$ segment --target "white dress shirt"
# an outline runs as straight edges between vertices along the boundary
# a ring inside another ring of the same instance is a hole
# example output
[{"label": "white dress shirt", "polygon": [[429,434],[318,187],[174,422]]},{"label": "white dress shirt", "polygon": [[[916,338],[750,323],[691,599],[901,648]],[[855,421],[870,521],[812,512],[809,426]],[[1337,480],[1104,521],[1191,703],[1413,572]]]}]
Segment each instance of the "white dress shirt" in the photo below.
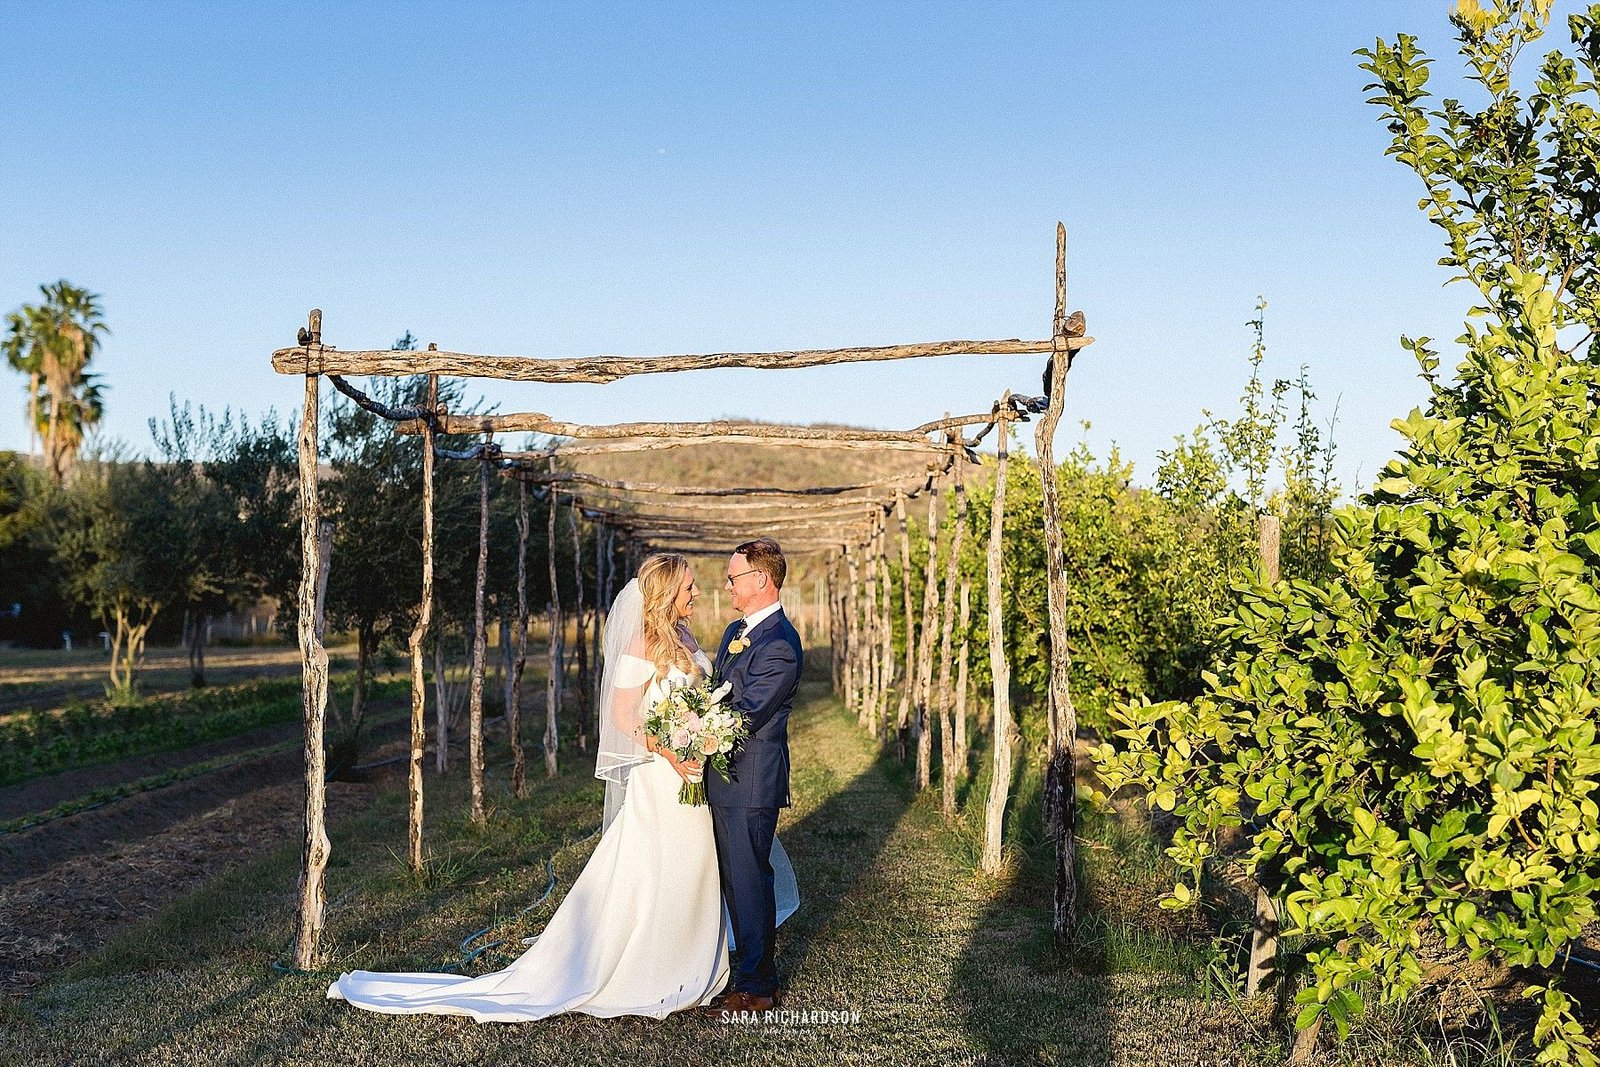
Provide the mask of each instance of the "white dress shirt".
[{"label": "white dress shirt", "polygon": [[744,630],[737,636],[741,638],[745,637],[760,623],[782,608],[781,602],[775,602],[758,610],[752,614],[744,617],[743,621],[745,626]]}]

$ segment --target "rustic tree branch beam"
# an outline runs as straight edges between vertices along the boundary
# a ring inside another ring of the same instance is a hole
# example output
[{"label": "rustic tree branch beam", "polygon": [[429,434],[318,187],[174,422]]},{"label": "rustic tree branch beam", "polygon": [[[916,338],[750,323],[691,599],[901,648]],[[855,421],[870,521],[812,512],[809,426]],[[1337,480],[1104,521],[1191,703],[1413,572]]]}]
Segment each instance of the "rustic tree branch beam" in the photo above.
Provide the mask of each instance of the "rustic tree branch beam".
[{"label": "rustic tree branch beam", "polygon": [[392,408],[372,399],[365,393],[346,382],[342,377],[336,374],[329,374],[328,378],[338,391],[350,398],[361,408],[384,419],[397,422],[410,421],[420,426],[423,419],[432,422],[437,431],[437,419],[428,418],[434,409],[430,407],[412,407]]},{"label": "rustic tree branch beam", "polygon": [[[791,369],[840,364],[944,356],[979,355],[1028,355],[1052,351],[1052,340],[957,340],[880,346],[770,352],[743,352],[635,357],[604,355],[574,358],[542,358],[517,355],[477,355],[447,351],[340,350],[318,343],[281,349],[272,353],[273,370],[285,374],[333,374],[379,376],[406,376],[421,373],[552,383],[605,383],[636,375],[710,369]],[[1086,347],[1093,338],[1072,338],[1073,347]]]},{"label": "rustic tree branch beam", "polygon": [[[758,516],[775,511],[795,511],[813,515],[835,515],[848,512],[857,513],[881,509],[886,502],[874,497],[848,497],[818,501],[701,501],[681,503],[682,513],[702,514],[708,512],[720,514]],[[658,500],[639,501],[613,495],[595,496],[579,495],[576,491],[557,488],[557,493],[564,499],[576,502],[580,507],[614,510],[624,514],[646,514],[622,510],[630,505],[637,507],[642,505],[659,508],[671,503]]]},{"label": "rustic tree branch beam", "polygon": [[[791,433],[786,431],[811,428],[772,427],[783,432],[735,432],[719,435],[669,436],[670,431],[663,430],[662,435],[635,437],[631,436],[560,444],[546,448],[520,451],[507,450],[502,455],[509,460],[538,461],[553,458],[684,448],[711,442],[752,444],[781,443],[786,447],[822,449],[888,450],[918,453],[935,453],[943,451],[943,445],[920,437],[906,437],[895,431],[865,431],[818,433]],[[490,428],[495,432],[542,432],[534,428],[518,425],[519,415],[488,416],[495,422]],[[469,430],[451,429],[451,433],[480,432],[480,426]]]},{"label": "rustic tree branch beam", "polygon": [[[645,482],[631,482],[604,478],[583,472],[562,471],[551,474],[531,473],[520,467],[507,474],[536,484],[571,483],[636,493],[678,496],[738,497],[749,496],[825,496],[895,485],[914,478],[925,479],[935,468],[931,464],[926,472],[908,472],[844,485],[780,487],[771,486],[739,487],[679,486]],[[946,458],[940,473],[948,468],[954,458]]]},{"label": "rustic tree branch beam", "polygon": [[[669,541],[647,541],[650,550],[656,552],[671,552],[694,557],[727,557],[732,551],[732,543],[711,546],[704,544],[686,544]],[[780,540],[786,556],[792,557],[802,555],[837,552],[842,546],[842,541],[794,542],[785,538]]]}]

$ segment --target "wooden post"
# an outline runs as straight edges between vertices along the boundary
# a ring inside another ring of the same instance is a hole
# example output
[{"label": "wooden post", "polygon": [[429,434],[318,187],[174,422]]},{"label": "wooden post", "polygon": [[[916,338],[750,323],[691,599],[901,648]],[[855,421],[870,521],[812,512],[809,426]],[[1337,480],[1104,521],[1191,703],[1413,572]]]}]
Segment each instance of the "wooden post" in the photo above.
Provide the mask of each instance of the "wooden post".
[{"label": "wooden post", "polygon": [[879,706],[874,716],[874,738],[889,730],[889,695],[893,682],[895,662],[894,658],[890,564],[887,545],[887,518],[880,510],[878,521],[877,552],[881,574],[885,576],[880,588],[881,599],[878,609],[878,621],[881,688]]},{"label": "wooden post", "polygon": [[[304,834],[293,967],[308,971],[316,969],[325,902],[324,875],[331,848],[325,825],[326,806],[324,732],[328,679],[328,658],[315,624],[319,562],[318,430],[320,377],[307,373],[302,417],[298,437],[302,564],[298,601],[298,637],[302,657],[305,772]],[[309,317],[310,344],[320,347],[321,311],[313,310]]]},{"label": "wooden post", "polygon": [[824,612],[824,581],[820,579],[814,579],[812,624],[807,643],[816,644],[821,640],[826,623],[826,616]]},{"label": "wooden post", "polygon": [[446,668],[444,627],[442,622],[434,644],[434,668],[436,719],[435,744],[436,748],[436,773],[443,775],[448,770],[448,753],[450,712],[445,674]]},{"label": "wooden post", "polygon": [[[1247,977],[1246,994],[1253,996],[1275,980],[1278,949],[1279,914],[1275,900],[1265,887],[1258,882],[1255,901],[1255,911]],[[1279,516],[1262,512],[1258,517],[1258,550],[1262,583],[1271,586],[1280,578],[1280,556],[1281,526]]]},{"label": "wooden post", "polygon": [[846,544],[844,552],[848,578],[845,618],[845,679],[846,705],[852,710],[857,709],[859,680],[857,648],[858,566],[853,546]]},{"label": "wooden post", "polygon": [[1070,694],[1070,656],[1066,634],[1066,586],[1059,486],[1053,454],[1053,440],[1062,411],[1070,355],[1066,307],[1066,238],[1063,224],[1057,223],[1056,300],[1053,327],[1053,349],[1047,372],[1047,406],[1035,428],[1035,445],[1042,487],[1042,507],[1048,602],[1050,680],[1047,697],[1049,746],[1043,797],[1044,821],[1055,843],[1053,929],[1057,943],[1067,943],[1074,933],[1077,901],[1075,862],[1076,812],[1075,748],[1077,727],[1075,707]]},{"label": "wooden post", "polygon": [[577,508],[569,508],[569,525],[574,556],[575,598],[574,612],[576,648],[575,679],[578,702],[575,729],[576,746],[579,753],[587,752],[586,734],[589,709],[589,673],[584,612],[582,551]]},{"label": "wooden post", "polygon": [[959,779],[964,779],[968,773],[967,706],[969,683],[970,639],[970,579],[963,568],[961,576],[960,598],[959,646],[955,695],[954,771]]},{"label": "wooden post", "polygon": [[895,496],[895,511],[898,524],[901,563],[904,628],[904,665],[897,721],[896,751],[898,760],[906,761],[911,698],[914,685],[914,655],[916,634],[911,585],[911,560],[908,524],[904,493],[898,491]]},{"label": "wooden post", "polygon": [[845,668],[838,652],[841,628],[838,624],[838,552],[830,552],[827,558],[827,671],[834,690],[834,696],[840,695],[840,688],[845,682]]},{"label": "wooden post", "polygon": [[469,741],[470,813],[472,821],[479,824],[486,823],[484,792],[483,705],[486,636],[485,617],[485,594],[488,552],[489,503],[491,460],[480,458],[480,522],[474,605],[474,627],[472,639],[471,674],[469,685]]},{"label": "wooden post", "polygon": [[870,736],[876,737],[876,711],[880,679],[877,670],[879,659],[877,652],[878,576],[878,560],[875,535],[868,541],[865,551],[865,597],[861,645],[864,679],[863,698],[857,710],[859,724],[868,730]]},{"label": "wooden post", "polygon": [[1004,644],[1004,599],[1002,559],[1009,436],[1008,423],[1011,393],[1007,390],[998,408],[997,435],[998,454],[987,557],[987,606],[990,663],[993,682],[993,774],[985,812],[985,830],[982,853],[982,869],[989,874],[997,873],[1001,865],[1003,818],[1011,784],[1013,732],[1009,701],[1009,667]]},{"label": "wooden post", "polygon": [[[426,695],[423,662],[423,648],[431,622],[433,606],[434,550],[433,508],[434,500],[434,433],[431,420],[425,426],[422,445],[422,591],[417,621],[408,641],[411,671],[411,708],[410,753],[408,778],[410,859],[412,870],[419,873],[423,870],[423,841],[424,807],[423,769],[426,741],[425,714]],[[434,412],[437,406],[437,377],[429,374],[426,398],[427,410]]]},{"label": "wooden post", "polygon": [[605,604],[602,586],[602,571],[604,564],[604,550],[603,546],[605,525],[604,520],[593,525],[595,545],[595,574],[594,601],[591,613],[591,648],[594,663],[591,678],[590,708],[597,711],[600,706],[600,688],[603,681],[601,631],[601,614]]},{"label": "wooden post", "polygon": [[521,702],[522,682],[526,666],[528,629],[527,584],[527,550],[530,528],[527,483],[518,480],[518,520],[517,607],[515,629],[516,656],[512,671],[512,682],[508,707],[508,730],[513,762],[512,771],[512,787],[514,796],[519,799],[526,798],[526,763],[521,734]]},{"label": "wooden post", "polygon": [[606,528],[605,563],[605,581],[604,594],[602,600],[608,613],[614,597],[613,593],[615,565],[615,528],[607,523]]},{"label": "wooden post", "polygon": [[[549,598],[547,612],[549,623],[549,638],[547,652],[546,726],[543,740],[544,754],[547,777],[555,777],[558,772],[557,750],[558,740],[557,725],[561,693],[560,678],[560,605],[557,570],[555,555],[557,495],[552,489],[547,500],[547,556],[549,587]],[[550,469],[554,471],[556,462],[551,458]]]},{"label": "wooden post", "polygon": [[941,809],[946,816],[955,815],[955,785],[958,777],[952,712],[953,694],[951,690],[952,644],[956,600],[967,515],[967,505],[962,468],[964,461],[952,436],[951,444],[957,453],[953,469],[955,508],[952,539],[946,566],[943,596],[941,602],[941,636],[939,662],[938,700],[941,735]]},{"label": "wooden post", "polygon": [[918,671],[915,692],[914,734],[916,739],[916,761],[913,783],[917,792],[929,788],[931,780],[931,714],[933,649],[936,630],[935,618],[938,596],[937,559],[940,527],[937,510],[937,491],[931,487],[928,492],[928,510],[927,529],[928,551],[924,572],[923,603],[917,667]]}]

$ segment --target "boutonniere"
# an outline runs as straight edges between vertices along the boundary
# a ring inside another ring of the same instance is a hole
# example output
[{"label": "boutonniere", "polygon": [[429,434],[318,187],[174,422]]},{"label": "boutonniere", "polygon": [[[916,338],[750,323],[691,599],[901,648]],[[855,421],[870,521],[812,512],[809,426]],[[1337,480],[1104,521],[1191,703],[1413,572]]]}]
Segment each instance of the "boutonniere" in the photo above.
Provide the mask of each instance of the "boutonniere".
[{"label": "boutonniere", "polygon": [[729,643],[728,648],[730,655],[737,655],[749,648],[751,643],[747,635],[735,639]]}]

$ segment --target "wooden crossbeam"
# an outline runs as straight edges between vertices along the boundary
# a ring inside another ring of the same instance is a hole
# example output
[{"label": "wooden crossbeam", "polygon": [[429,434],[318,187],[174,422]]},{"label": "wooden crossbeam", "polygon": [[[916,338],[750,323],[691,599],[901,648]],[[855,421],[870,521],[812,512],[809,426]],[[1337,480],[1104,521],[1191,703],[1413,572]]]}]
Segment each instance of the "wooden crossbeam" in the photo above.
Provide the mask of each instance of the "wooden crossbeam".
[{"label": "wooden crossbeam", "polygon": [[[639,357],[605,355],[576,358],[543,358],[515,355],[477,355],[448,351],[341,350],[314,342],[274,351],[272,359],[274,370],[284,374],[322,374],[400,376],[428,373],[453,376],[554,383],[605,383],[636,375],[711,369],[789,369],[858,362],[871,362],[940,356],[1041,354],[1053,351],[1053,340],[959,340],[880,346],[769,352],[737,352]],[[1072,349],[1086,347],[1094,339],[1081,336],[1070,339]]]},{"label": "wooden crossbeam", "polygon": [[[886,502],[876,497],[863,496],[838,498],[821,501],[760,500],[740,501],[698,501],[683,504],[681,514],[726,513],[757,516],[767,513],[796,511],[811,515],[833,515],[858,512],[871,507],[884,506]],[[557,488],[558,495],[579,502],[580,506],[614,509],[623,514],[638,514],[641,507],[653,506],[659,508],[666,502],[633,500],[611,496],[589,496],[570,493]]]},{"label": "wooden crossbeam", "polygon": [[826,496],[896,485],[914,478],[920,480],[947,470],[954,461],[953,457],[947,457],[942,466],[931,464],[922,472],[910,471],[859,482],[832,486],[782,486],[734,487],[684,486],[645,482],[633,482],[603,478],[589,473],[564,471],[552,473],[519,469],[507,471],[507,475],[538,484],[578,484],[650,495],[725,497],[764,496]]}]

